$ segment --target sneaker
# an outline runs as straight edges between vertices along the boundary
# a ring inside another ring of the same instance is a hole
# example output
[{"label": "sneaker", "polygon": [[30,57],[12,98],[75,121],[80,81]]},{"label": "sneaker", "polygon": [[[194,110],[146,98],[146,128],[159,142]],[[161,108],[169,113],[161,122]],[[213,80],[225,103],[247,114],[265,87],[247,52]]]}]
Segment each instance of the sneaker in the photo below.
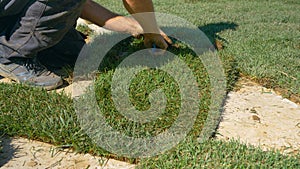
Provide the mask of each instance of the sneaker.
[{"label": "sneaker", "polygon": [[9,59],[10,62],[6,63],[0,63],[0,75],[4,77],[9,78],[17,82],[26,84],[32,86],[37,87],[41,87],[47,90],[52,90],[62,85],[63,83],[62,79],[51,71],[47,70],[47,68],[41,64],[35,59],[13,58],[14,59]]}]

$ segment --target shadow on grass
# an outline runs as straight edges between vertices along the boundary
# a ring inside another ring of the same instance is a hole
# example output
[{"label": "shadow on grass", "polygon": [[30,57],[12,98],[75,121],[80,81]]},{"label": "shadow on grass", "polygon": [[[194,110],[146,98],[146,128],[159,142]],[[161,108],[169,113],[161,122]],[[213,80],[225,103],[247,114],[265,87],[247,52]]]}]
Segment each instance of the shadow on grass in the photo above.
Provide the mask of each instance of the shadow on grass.
[{"label": "shadow on grass", "polygon": [[227,43],[227,41],[225,39],[218,35],[218,33],[219,33],[226,30],[236,30],[236,29],[238,26],[239,25],[233,22],[220,22],[218,23],[212,23],[197,27],[202,31],[203,31],[212,43],[215,43],[216,40],[220,40]]},{"label": "shadow on grass", "polygon": [[[226,42],[226,40],[220,37],[217,33],[230,29],[235,30],[238,25],[234,23],[230,22],[223,22],[219,23],[213,23],[198,27],[202,31],[197,30],[197,27],[175,27],[171,26],[161,27],[164,32],[168,34],[169,38],[173,40],[173,44],[169,46],[167,50],[177,56],[180,55],[193,54],[191,55],[197,56],[197,54],[203,55],[202,54],[209,51],[214,51],[215,44],[215,40],[221,40]],[[95,60],[89,62],[89,64],[99,63],[99,50],[106,54],[99,67],[100,72],[114,70],[125,58],[138,51],[145,49],[142,39],[136,39],[132,37],[127,37],[123,35],[117,34],[111,34],[107,35],[102,35],[95,38],[93,43],[89,48],[89,55],[97,55],[93,58],[87,59],[88,60]],[[191,45],[195,47],[198,52],[196,54],[189,46]],[[115,41],[114,46],[107,45],[102,42],[110,43]]]},{"label": "shadow on grass", "polygon": [[4,166],[7,163],[14,157],[14,152],[15,154],[16,150],[11,144],[11,140],[12,142],[11,138],[10,138],[6,136],[0,136],[0,167]]}]

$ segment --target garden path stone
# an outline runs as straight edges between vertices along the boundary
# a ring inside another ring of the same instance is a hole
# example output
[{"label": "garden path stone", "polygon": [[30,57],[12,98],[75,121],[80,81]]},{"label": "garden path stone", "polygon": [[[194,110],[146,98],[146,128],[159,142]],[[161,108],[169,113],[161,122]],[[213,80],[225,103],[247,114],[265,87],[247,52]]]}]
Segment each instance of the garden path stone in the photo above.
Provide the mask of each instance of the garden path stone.
[{"label": "garden path stone", "polygon": [[56,91],[60,93],[62,92],[64,93],[72,98],[76,98],[80,96],[85,93],[89,86],[93,85],[93,81],[79,81],[74,83],[73,83],[63,88],[56,90]]},{"label": "garden path stone", "polygon": [[5,78],[1,76],[0,77],[0,83],[12,83],[12,80],[8,79],[9,78]]},{"label": "garden path stone", "polygon": [[244,78],[242,78],[238,83],[240,89],[233,91],[228,94],[226,102],[222,116],[222,120],[219,125],[216,136],[219,139],[223,139],[227,140],[232,139],[237,139],[244,143],[250,144],[255,146],[259,146],[265,150],[274,148],[286,154],[300,152],[300,106],[276,94],[275,91],[265,88]]},{"label": "garden path stone", "polygon": [[73,152],[69,149],[61,149],[52,145],[37,141],[33,141],[23,138],[3,138],[2,141],[3,149],[0,153],[0,167],[3,169],[13,169],[17,168],[22,169],[82,169],[86,168],[97,169],[131,169],[135,168],[135,165],[111,159],[107,159],[102,157],[93,156],[89,154],[81,154]]}]

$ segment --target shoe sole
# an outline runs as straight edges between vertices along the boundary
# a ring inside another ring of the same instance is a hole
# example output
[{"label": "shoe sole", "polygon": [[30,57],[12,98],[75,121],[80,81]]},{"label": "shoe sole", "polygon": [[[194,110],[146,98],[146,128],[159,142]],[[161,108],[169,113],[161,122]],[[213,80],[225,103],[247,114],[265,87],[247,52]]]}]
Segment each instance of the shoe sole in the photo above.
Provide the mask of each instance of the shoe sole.
[{"label": "shoe sole", "polygon": [[12,74],[11,73],[6,71],[6,70],[0,62],[0,76],[2,76],[6,78],[10,79],[18,83],[20,83],[20,82],[17,78],[17,77]]},{"label": "shoe sole", "polygon": [[[62,80],[60,81],[55,85],[46,87],[40,87],[46,89],[47,91],[56,89],[61,86],[63,85],[63,81]],[[37,87],[38,87],[38,86],[37,85]]]},{"label": "shoe sole", "polygon": [[[21,82],[17,79],[16,75],[15,77],[12,73],[6,71],[2,64],[0,62],[0,76],[2,76],[6,78],[10,79],[20,84]],[[35,86],[33,87],[43,88],[47,90],[47,91],[56,89],[57,88],[61,86],[62,84],[63,86],[63,82],[62,80],[60,81],[56,84],[51,86]],[[34,86],[29,84],[31,83],[25,83],[27,82],[23,83],[22,83],[23,84],[27,85],[31,87],[32,87]]]}]

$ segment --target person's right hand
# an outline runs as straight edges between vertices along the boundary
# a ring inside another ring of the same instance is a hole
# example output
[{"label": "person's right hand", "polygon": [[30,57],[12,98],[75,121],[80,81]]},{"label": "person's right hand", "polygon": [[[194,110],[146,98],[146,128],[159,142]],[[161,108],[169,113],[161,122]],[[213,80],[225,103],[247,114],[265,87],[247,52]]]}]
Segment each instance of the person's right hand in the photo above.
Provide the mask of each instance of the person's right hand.
[{"label": "person's right hand", "polygon": [[171,45],[172,44],[172,40],[162,31],[160,29],[160,34],[150,33],[145,33],[144,36],[144,43],[145,47],[150,48],[154,47],[152,46],[154,45],[159,48],[165,50],[167,49],[168,45]]}]

